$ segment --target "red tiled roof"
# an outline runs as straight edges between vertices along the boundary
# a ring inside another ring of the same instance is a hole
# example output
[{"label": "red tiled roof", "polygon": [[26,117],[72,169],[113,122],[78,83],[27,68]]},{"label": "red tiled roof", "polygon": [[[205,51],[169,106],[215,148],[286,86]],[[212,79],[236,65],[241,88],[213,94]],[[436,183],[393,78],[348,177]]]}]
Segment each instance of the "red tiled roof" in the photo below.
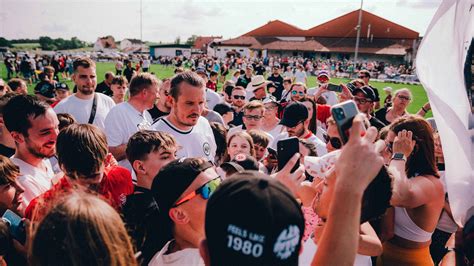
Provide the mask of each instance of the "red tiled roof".
[{"label": "red tiled roof", "polygon": [[262,26],[258,28],[244,34],[241,36],[249,36],[256,37],[273,36],[273,37],[280,36],[292,37],[299,36],[305,36],[305,31],[301,29],[287,23],[283,22],[279,20],[273,20]]},{"label": "red tiled roof", "polygon": [[307,41],[276,41],[263,45],[262,44],[262,49],[273,50],[279,50],[300,51],[309,51],[322,50],[326,48],[320,43],[315,40],[309,40]]},{"label": "red tiled roof", "polygon": [[223,37],[221,36],[201,36],[197,37],[194,43],[193,49],[203,49],[211,42],[216,39],[219,39]]},{"label": "red tiled roof", "polygon": [[[407,39],[416,39],[419,37],[419,33],[368,12],[363,10],[362,13],[361,32],[360,36],[367,39],[368,27],[370,24],[370,35],[373,34],[373,38]],[[357,34],[357,30],[356,27],[358,23],[359,9],[351,12],[322,24],[314,27],[306,31],[306,36],[323,37],[342,37],[355,38]]]},{"label": "red tiled roof", "polygon": [[239,37],[219,42],[218,41],[218,45],[223,46],[247,46],[256,49],[261,47],[261,45],[259,41],[254,37],[242,36]]}]

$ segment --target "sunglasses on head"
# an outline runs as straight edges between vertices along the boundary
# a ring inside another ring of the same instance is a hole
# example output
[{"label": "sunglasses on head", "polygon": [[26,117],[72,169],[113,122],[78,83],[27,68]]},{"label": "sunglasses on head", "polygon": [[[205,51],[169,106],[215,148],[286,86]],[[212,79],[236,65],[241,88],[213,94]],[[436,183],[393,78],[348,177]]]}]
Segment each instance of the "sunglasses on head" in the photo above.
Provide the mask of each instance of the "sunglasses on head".
[{"label": "sunglasses on head", "polygon": [[295,95],[300,94],[298,95],[303,96],[306,94],[304,92],[300,91],[299,92],[294,90],[290,93],[293,95]]},{"label": "sunglasses on head", "polygon": [[329,135],[325,134],[324,137],[326,142],[332,143],[331,144],[331,146],[336,149],[340,149],[342,147],[342,143],[340,139],[336,137],[330,137]]},{"label": "sunglasses on head", "polygon": [[216,177],[216,178],[211,180],[196,190],[188,194],[180,200],[173,205],[173,207],[176,207],[190,200],[199,195],[201,195],[202,199],[207,200],[208,200],[213,193],[214,193],[221,182],[221,178],[220,177]]},{"label": "sunglasses on head", "polygon": [[244,100],[245,100],[245,96],[241,96],[235,95],[232,97],[237,100],[239,99]]}]

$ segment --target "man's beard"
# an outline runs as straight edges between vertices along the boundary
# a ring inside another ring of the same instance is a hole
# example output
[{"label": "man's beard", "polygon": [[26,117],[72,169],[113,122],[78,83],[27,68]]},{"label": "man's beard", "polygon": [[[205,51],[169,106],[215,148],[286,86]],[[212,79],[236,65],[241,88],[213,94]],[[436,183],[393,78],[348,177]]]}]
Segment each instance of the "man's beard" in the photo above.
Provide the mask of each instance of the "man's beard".
[{"label": "man's beard", "polygon": [[47,154],[40,152],[41,147],[36,147],[30,143],[32,142],[27,138],[25,140],[27,146],[26,146],[28,151],[34,156],[41,159],[45,158],[49,158],[55,155],[55,149],[52,150],[51,154]]}]

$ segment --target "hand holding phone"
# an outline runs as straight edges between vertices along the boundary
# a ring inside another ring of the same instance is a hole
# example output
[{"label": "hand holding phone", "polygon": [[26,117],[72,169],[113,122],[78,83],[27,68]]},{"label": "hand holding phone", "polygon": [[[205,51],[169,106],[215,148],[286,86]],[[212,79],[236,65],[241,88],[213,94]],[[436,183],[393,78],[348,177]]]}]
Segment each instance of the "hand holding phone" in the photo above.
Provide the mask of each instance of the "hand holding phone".
[{"label": "hand holding phone", "polygon": [[[278,169],[279,171],[285,167],[285,166],[288,162],[295,154],[299,153],[299,142],[298,138],[294,137],[290,137],[292,138],[289,138],[278,141],[277,146]],[[292,169],[291,172],[292,173],[298,169],[299,165],[299,160]]]},{"label": "hand holding phone", "polygon": [[25,243],[26,239],[26,232],[25,225],[21,217],[17,215],[17,214],[10,210],[6,210],[2,217],[2,218],[9,226],[9,230],[12,237],[23,245]]},{"label": "hand holding phone", "polygon": [[358,108],[354,101],[350,100],[351,101],[346,101],[335,105],[331,107],[331,112],[337,126],[340,137],[344,144],[347,143],[349,136],[349,130],[352,126],[352,122],[354,118],[359,112]]}]

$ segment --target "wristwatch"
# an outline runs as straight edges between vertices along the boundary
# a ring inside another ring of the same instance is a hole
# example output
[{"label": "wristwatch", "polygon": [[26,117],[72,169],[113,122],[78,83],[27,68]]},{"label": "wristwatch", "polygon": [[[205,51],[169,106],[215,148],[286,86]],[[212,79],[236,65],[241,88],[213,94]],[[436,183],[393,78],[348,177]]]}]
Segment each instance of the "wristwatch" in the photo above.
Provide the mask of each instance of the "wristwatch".
[{"label": "wristwatch", "polygon": [[406,156],[402,153],[394,153],[392,156],[391,160],[402,160],[406,162],[407,160]]}]

